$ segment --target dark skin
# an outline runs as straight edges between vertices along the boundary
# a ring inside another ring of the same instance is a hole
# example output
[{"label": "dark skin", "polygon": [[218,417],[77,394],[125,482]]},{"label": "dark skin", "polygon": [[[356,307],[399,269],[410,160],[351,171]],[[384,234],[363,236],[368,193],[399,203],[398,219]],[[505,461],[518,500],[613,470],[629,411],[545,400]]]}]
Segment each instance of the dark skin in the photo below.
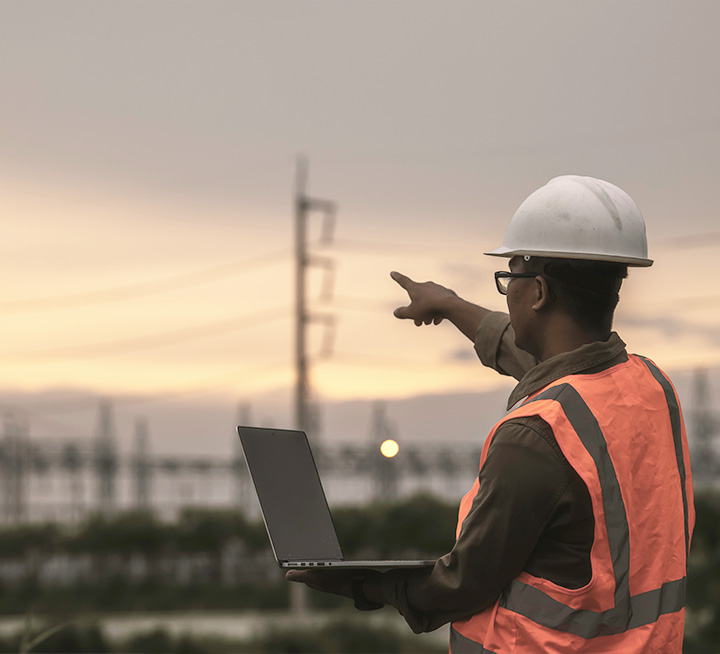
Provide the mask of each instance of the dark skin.
[{"label": "dark skin", "polygon": [[[579,325],[564,308],[551,289],[551,283],[541,273],[534,277],[512,279],[508,285],[507,305],[515,336],[516,345],[542,361],[592,342],[607,340],[611,334],[596,330],[590,330]],[[461,298],[452,290],[432,282],[417,282],[397,272],[392,272],[391,276],[408,294],[411,303],[394,311],[396,318],[413,320],[416,326],[438,324],[447,319],[470,340],[474,341],[480,323],[490,311]],[[285,577],[290,581],[304,583],[313,589],[352,598],[351,581],[358,571],[336,570],[290,570]],[[363,589],[367,599],[377,602],[384,602],[380,587],[380,573],[370,572],[366,575]],[[523,257],[516,256],[510,259],[510,272],[532,272],[532,261],[526,262]]]},{"label": "dark skin", "polygon": [[[309,587],[324,592],[343,596],[352,599],[351,586],[351,581],[358,572],[346,570],[289,570],[286,574],[286,580],[304,583]],[[384,603],[380,590],[379,579],[372,589],[367,577],[364,586],[365,596],[371,600]],[[371,573],[368,577],[374,577]]]},{"label": "dark skin", "polygon": [[[590,329],[580,325],[563,306],[551,289],[553,281],[538,273],[537,277],[512,279],[508,287],[507,302],[512,326],[515,332],[515,342],[517,346],[535,356],[541,362],[559,354],[572,351],[583,345],[599,341],[607,341],[611,332],[598,329]],[[510,260],[510,272],[535,272],[532,268],[532,259],[529,263],[517,255]]]}]

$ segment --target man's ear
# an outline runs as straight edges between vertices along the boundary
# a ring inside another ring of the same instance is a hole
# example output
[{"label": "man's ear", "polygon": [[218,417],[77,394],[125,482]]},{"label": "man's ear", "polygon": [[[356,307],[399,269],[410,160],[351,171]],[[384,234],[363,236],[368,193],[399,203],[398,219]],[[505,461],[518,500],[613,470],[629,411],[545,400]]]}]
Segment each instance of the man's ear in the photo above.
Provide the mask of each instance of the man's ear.
[{"label": "man's ear", "polygon": [[543,276],[539,275],[534,278],[534,283],[535,301],[532,306],[532,310],[539,311],[553,303],[555,299],[555,297],[546,280]]}]

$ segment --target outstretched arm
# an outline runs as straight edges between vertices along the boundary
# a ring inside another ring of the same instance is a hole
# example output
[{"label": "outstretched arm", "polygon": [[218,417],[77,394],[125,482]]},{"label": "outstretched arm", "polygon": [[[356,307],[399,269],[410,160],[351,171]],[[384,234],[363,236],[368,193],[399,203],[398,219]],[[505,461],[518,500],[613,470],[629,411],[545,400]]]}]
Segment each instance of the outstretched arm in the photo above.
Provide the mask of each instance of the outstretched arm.
[{"label": "outstretched arm", "polygon": [[394,315],[401,319],[412,319],[417,326],[434,324],[436,325],[446,319],[453,323],[468,339],[474,342],[479,325],[483,319],[490,311],[480,306],[471,303],[459,297],[454,291],[433,282],[417,282],[398,272],[391,272],[391,276],[400,286],[406,290],[410,299],[410,304],[395,310]]},{"label": "outstretched arm", "polygon": [[[519,380],[539,362],[534,357],[516,346],[514,340],[514,334],[507,314],[492,311],[462,299],[452,290],[432,282],[419,283],[398,272],[392,272],[391,277],[406,290],[410,299],[410,304],[395,310],[394,314],[397,318],[413,320],[417,326],[434,324],[438,324],[446,319],[453,323],[461,333],[474,342],[476,351],[483,364],[504,375],[510,375]],[[484,322],[483,329],[479,331],[480,323],[489,315],[488,320]]]}]

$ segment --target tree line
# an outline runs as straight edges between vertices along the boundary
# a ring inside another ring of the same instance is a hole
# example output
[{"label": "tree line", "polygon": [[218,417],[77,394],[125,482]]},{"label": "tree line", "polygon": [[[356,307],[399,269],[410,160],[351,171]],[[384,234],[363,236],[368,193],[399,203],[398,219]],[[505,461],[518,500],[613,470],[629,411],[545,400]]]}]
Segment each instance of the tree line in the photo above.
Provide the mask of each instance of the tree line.
[{"label": "tree line", "polygon": [[[187,509],[172,523],[163,522],[151,512],[133,511],[110,516],[94,515],[78,525],[50,524],[29,524],[0,528],[0,614],[38,613],[158,610],[287,608],[287,584],[273,560],[263,522],[249,520],[236,510]],[[358,558],[433,558],[451,549],[454,538],[457,507],[430,496],[418,496],[398,502],[334,509],[336,527],[346,555]],[[720,642],[720,492],[708,490],[695,495],[697,518],[691,551],[687,602],[686,653],[703,652]],[[312,600],[317,607],[343,606],[343,599],[315,593]]]}]

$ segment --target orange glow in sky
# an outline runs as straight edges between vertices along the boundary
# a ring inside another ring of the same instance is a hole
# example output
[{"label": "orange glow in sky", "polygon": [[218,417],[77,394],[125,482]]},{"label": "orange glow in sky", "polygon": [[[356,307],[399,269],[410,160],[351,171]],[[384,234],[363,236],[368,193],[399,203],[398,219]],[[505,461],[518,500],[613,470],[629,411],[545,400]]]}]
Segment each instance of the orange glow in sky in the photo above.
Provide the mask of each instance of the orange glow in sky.
[{"label": "orange glow in sky", "polygon": [[[177,209],[136,202],[87,200],[82,191],[46,196],[26,186],[3,197],[4,212],[17,217],[7,225],[4,263],[5,293],[0,305],[3,316],[1,387],[29,390],[57,387],[91,389],[104,393],[163,393],[216,387],[240,395],[291,386],[294,381],[294,313],[291,215],[288,207],[282,243],[277,235],[247,230],[248,219],[238,228],[215,232],[193,211],[183,217],[183,230],[169,232],[161,220],[178,217]],[[388,276],[395,267],[418,279],[433,278],[455,288],[460,294],[500,311],[504,300],[493,290],[492,271],[504,262],[479,255],[492,242],[478,246],[448,239],[436,247],[408,242],[405,250],[344,247],[353,240],[338,238],[338,247],[311,248],[336,263],[333,296],[321,298],[322,270],[309,272],[308,301],[311,312],[335,316],[334,334],[320,323],[308,326],[308,347],[315,389],[327,399],[403,397],[422,393],[495,388],[499,379],[475,362],[470,343],[448,326],[419,328],[391,316],[393,308],[406,303],[406,295]],[[661,360],[667,368],[720,364],[720,346],[709,346],[704,334],[712,332],[720,317],[720,304],[702,303],[702,290],[712,275],[712,258],[697,256],[704,248],[674,251],[660,240],[653,252],[654,268],[630,272],[615,324],[630,348]],[[379,244],[402,242],[402,236],[389,229],[386,236],[377,229],[372,235]],[[658,322],[681,318],[693,328],[674,327],[658,329]],[[437,236],[429,225],[424,236],[430,244]],[[334,343],[330,355],[322,353],[326,338]],[[685,298],[689,278],[698,290]],[[676,271],[693,269],[691,279]],[[142,217],[153,216],[154,227]]]},{"label": "orange glow in sky", "polygon": [[720,46],[715,34],[720,4],[632,3],[592,8],[573,2],[523,3],[523,15],[501,3],[459,3],[448,13],[444,3],[258,3],[86,3],[61,0],[55,3],[3,3],[0,8],[1,59],[0,238],[0,388],[11,390],[74,389],[104,394],[218,393],[238,399],[294,385],[294,269],[292,189],[296,154],[306,152],[310,164],[309,193],[338,203],[335,243],[320,248],[317,216],[309,223],[311,260],[330,259],[334,283],[329,297],[323,297],[324,267],[313,267],[308,276],[308,345],[313,393],[323,400],[401,398],[426,393],[477,392],[511,384],[478,364],[469,342],[448,325],[419,329],[391,314],[407,297],[388,275],[394,269],[420,280],[432,279],[491,309],[505,309],[491,276],[504,262],[481,253],[500,244],[510,216],[528,194],[558,174],[589,174],[617,183],[633,196],[646,218],[652,269],[632,271],[623,291],[615,326],[631,351],[648,355],[668,370],[720,365],[720,297],[715,264],[720,246],[715,191],[720,173],[720,87],[714,83]]}]

